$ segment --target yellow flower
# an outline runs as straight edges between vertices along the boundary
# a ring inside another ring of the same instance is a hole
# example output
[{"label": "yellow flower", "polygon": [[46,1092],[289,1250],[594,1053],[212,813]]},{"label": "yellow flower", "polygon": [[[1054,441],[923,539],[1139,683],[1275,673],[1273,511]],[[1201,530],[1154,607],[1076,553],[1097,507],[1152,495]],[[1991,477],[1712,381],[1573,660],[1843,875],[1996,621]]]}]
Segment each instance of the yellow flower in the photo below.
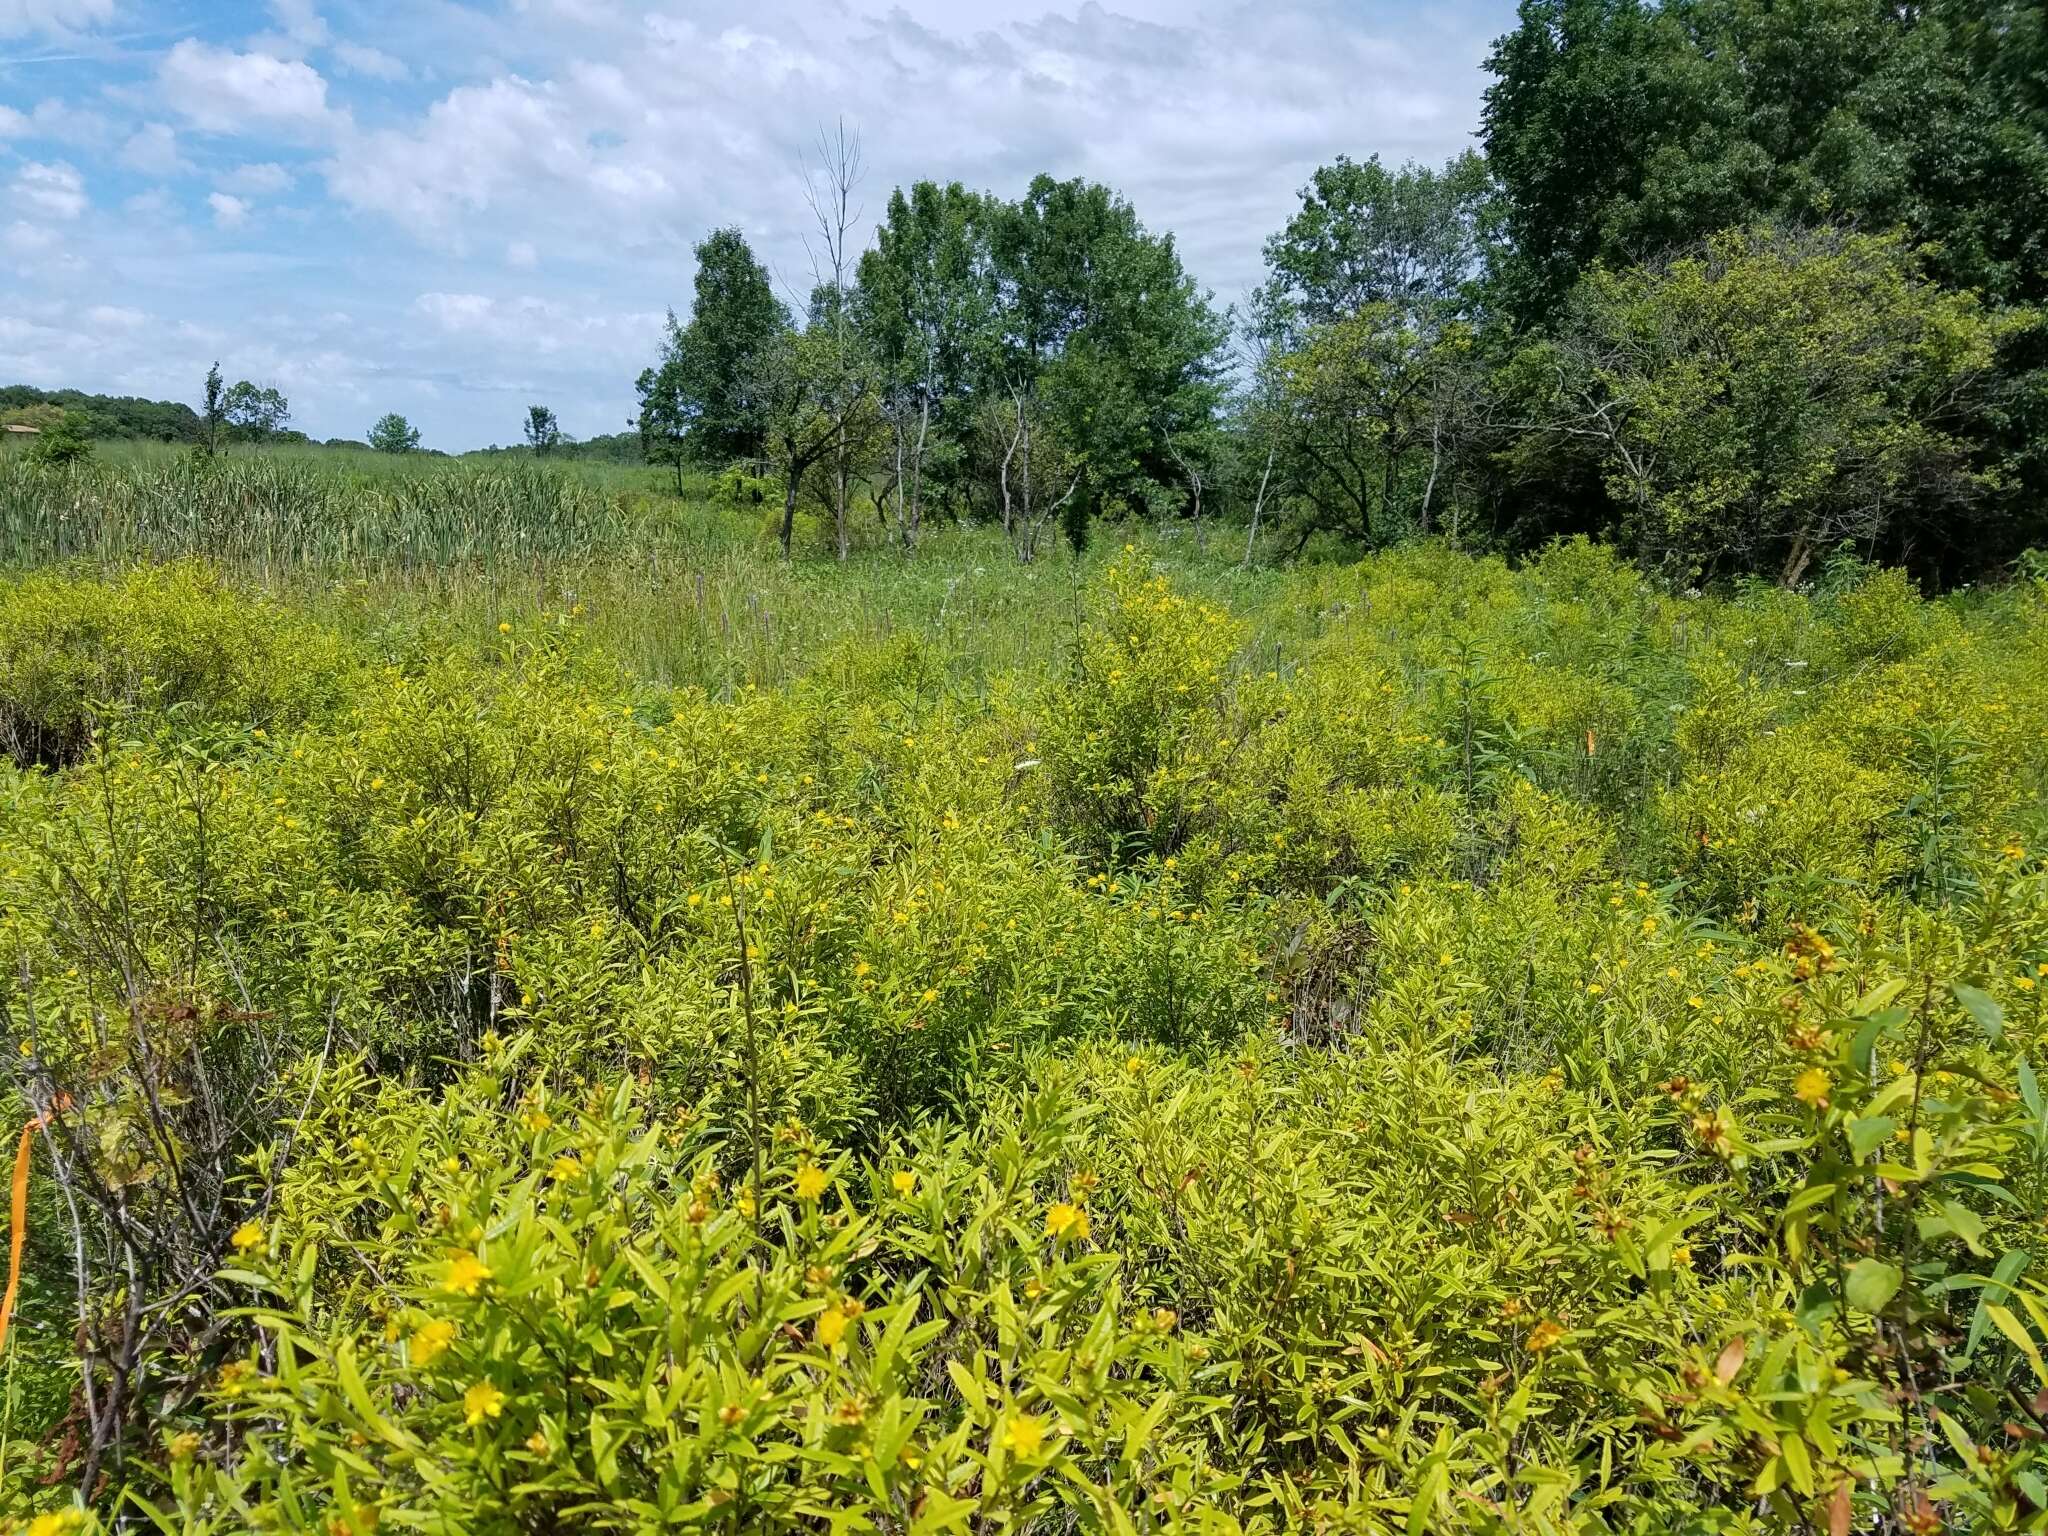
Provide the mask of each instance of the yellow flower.
[{"label": "yellow flower", "polygon": [[195,1432],[187,1431],[177,1435],[169,1442],[167,1450],[173,1460],[186,1460],[196,1455],[202,1446],[202,1437]]},{"label": "yellow flower", "polygon": [[266,1237],[261,1223],[253,1219],[242,1224],[232,1235],[232,1244],[239,1251],[245,1253],[263,1245]]},{"label": "yellow flower", "polygon": [[80,1510],[70,1509],[36,1516],[26,1528],[26,1536],[71,1536],[86,1529],[86,1518]]},{"label": "yellow flower", "polygon": [[1003,1434],[1003,1445],[1014,1455],[1027,1458],[1037,1455],[1043,1447],[1046,1432],[1044,1421],[1037,1416],[1026,1413],[1017,1413],[1010,1417]]},{"label": "yellow flower", "polygon": [[551,1166],[551,1177],[557,1182],[572,1182],[580,1178],[583,1171],[580,1161],[572,1155],[564,1155],[556,1158]]},{"label": "yellow flower", "polygon": [[1127,1071],[1134,1075],[1141,1074],[1145,1069],[1146,1064],[1143,1058],[1135,1055],[1128,1059],[1126,1066]]},{"label": "yellow flower", "polygon": [[899,1170],[891,1176],[892,1187],[899,1196],[907,1197],[914,1192],[917,1182],[917,1174],[909,1170]]},{"label": "yellow flower", "polygon": [[1551,1349],[1563,1338],[1565,1329],[1555,1321],[1545,1319],[1537,1324],[1531,1331],[1526,1340],[1526,1348],[1532,1353],[1541,1354]]},{"label": "yellow flower", "polygon": [[814,1334],[817,1344],[828,1350],[837,1348],[845,1333],[850,1319],[840,1307],[834,1306],[821,1313],[815,1326]]},{"label": "yellow flower", "polygon": [[411,1360],[414,1365],[423,1367],[430,1364],[449,1347],[457,1333],[457,1326],[453,1321],[437,1319],[427,1323],[413,1334],[410,1343]]},{"label": "yellow flower", "polygon": [[509,634],[513,628],[509,622],[500,622],[498,629],[499,633],[504,634]]},{"label": "yellow flower", "polygon": [[794,1176],[793,1187],[799,1198],[808,1201],[815,1201],[825,1193],[830,1183],[830,1178],[824,1170],[813,1164],[807,1164],[800,1167]]},{"label": "yellow flower", "polygon": [[1827,1073],[1818,1067],[1810,1067],[1797,1078],[1794,1087],[1795,1096],[1801,1101],[1816,1109],[1824,1109],[1828,1106],[1831,1081]]},{"label": "yellow flower", "polygon": [[505,1399],[504,1393],[489,1381],[480,1381],[469,1387],[464,1396],[464,1407],[466,1411],[466,1425],[473,1427],[481,1423],[487,1418],[498,1418],[501,1414]]},{"label": "yellow flower", "polygon": [[474,1253],[464,1250],[456,1253],[451,1259],[443,1287],[450,1292],[471,1296],[476,1295],[480,1285],[492,1275],[490,1270]]},{"label": "yellow flower", "polygon": [[1080,1206],[1065,1202],[1058,1202],[1049,1207],[1047,1215],[1046,1234],[1058,1240],[1085,1240],[1089,1234],[1089,1219],[1086,1212]]}]

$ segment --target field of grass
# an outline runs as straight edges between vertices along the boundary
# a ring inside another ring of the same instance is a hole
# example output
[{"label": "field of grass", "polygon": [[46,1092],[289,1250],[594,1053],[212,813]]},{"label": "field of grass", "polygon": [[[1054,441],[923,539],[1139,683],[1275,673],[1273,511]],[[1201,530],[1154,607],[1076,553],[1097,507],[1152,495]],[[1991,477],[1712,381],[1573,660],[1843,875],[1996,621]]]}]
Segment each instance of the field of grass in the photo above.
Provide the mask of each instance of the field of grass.
[{"label": "field of grass", "polygon": [[255,458],[207,467],[154,455],[66,474],[0,465],[0,1053],[32,1148],[24,1284],[0,1372],[0,1529],[331,1530],[1710,1532],[2036,1529],[2048,1506],[2048,1282],[2036,1261],[2048,1208],[2048,1121],[2037,1079],[2048,955],[2048,582],[1924,599],[1899,574],[1839,561],[1803,592],[1663,593],[1602,548],[1565,543],[1520,566],[1427,543],[1349,561],[1239,570],[1230,540],[1107,526],[1089,551],[1019,568],[988,530],[945,529],[918,550],[776,560],[758,510],[663,495],[653,472]]}]

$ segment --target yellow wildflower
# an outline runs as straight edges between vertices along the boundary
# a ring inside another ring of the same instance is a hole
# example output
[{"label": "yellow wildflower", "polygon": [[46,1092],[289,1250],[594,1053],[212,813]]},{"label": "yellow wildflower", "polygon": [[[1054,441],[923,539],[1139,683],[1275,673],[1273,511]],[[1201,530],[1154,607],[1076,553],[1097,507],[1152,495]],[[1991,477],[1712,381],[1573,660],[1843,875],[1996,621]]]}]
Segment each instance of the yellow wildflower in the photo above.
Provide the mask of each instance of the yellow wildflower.
[{"label": "yellow wildflower", "polygon": [[849,1321],[846,1311],[834,1305],[821,1313],[815,1325],[814,1336],[819,1346],[828,1350],[836,1348],[844,1337]]},{"label": "yellow wildflower", "polygon": [[1086,1212],[1077,1205],[1066,1202],[1056,1202],[1047,1211],[1046,1234],[1058,1240],[1084,1241],[1089,1234],[1089,1219]]},{"label": "yellow wildflower", "polygon": [[493,1384],[487,1381],[479,1381],[468,1388],[463,1399],[466,1413],[465,1424],[473,1428],[488,1418],[496,1418],[501,1415],[506,1395]]},{"label": "yellow wildflower", "polygon": [[1003,1445],[1014,1455],[1027,1458],[1037,1455],[1043,1447],[1046,1432],[1044,1421],[1037,1416],[1026,1413],[1017,1413],[1010,1417],[1003,1434]]},{"label": "yellow wildflower", "polygon": [[245,1253],[262,1246],[266,1238],[261,1223],[253,1219],[240,1225],[231,1236],[232,1245],[239,1251]]},{"label": "yellow wildflower", "polygon": [[1553,1320],[1546,1319],[1539,1322],[1530,1332],[1526,1341],[1526,1348],[1532,1353],[1541,1355],[1554,1347],[1563,1337],[1565,1331],[1561,1325]]},{"label": "yellow wildflower", "polygon": [[462,1249],[451,1258],[444,1284],[446,1291],[474,1297],[483,1282],[491,1277],[491,1270],[473,1253]]},{"label": "yellow wildflower", "polygon": [[413,1334],[410,1341],[410,1354],[413,1365],[423,1367],[430,1364],[449,1347],[457,1333],[457,1325],[451,1320],[437,1319],[427,1323]]},{"label": "yellow wildflower", "polygon": [[1801,1101],[1816,1109],[1824,1109],[1828,1106],[1831,1081],[1827,1073],[1818,1067],[1810,1067],[1797,1078],[1794,1087],[1795,1096]]},{"label": "yellow wildflower", "polygon": [[798,1197],[807,1201],[815,1201],[823,1196],[830,1184],[830,1178],[824,1170],[813,1164],[807,1164],[800,1167],[794,1176],[793,1187]]},{"label": "yellow wildflower", "polygon": [[892,1187],[899,1196],[907,1197],[914,1192],[917,1182],[917,1174],[909,1170],[899,1170],[891,1176]]}]

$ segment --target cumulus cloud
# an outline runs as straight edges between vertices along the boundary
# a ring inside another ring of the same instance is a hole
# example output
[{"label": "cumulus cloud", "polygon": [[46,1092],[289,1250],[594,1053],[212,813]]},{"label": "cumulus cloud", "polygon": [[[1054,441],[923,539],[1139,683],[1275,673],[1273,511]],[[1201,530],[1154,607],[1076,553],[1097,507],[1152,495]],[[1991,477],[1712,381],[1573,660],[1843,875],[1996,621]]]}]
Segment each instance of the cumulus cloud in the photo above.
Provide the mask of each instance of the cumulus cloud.
[{"label": "cumulus cloud", "polygon": [[270,0],[268,8],[284,37],[295,46],[308,49],[324,46],[330,39],[330,29],[311,0]]},{"label": "cumulus cloud", "polygon": [[190,169],[179,150],[176,133],[169,125],[161,123],[147,123],[130,136],[119,153],[119,162],[126,168],[150,176],[172,176]]},{"label": "cumulus cloud", "polygon": [[297,180],[291,171],[273,161],[240,164],[220,178],[219,183],[223,190],[254,196],[274,196],[290,190]]},{"label": "cumulus cloud", "polygon": [[59,39],[70,38],[111,21],[115,14],[115,0],[0,0],[0,38],[43,36]]},{"label": "cumulus cloud", "polygon": [[779,271],[805,273],[797,168],[818,123],[843,114],[866,138],[869,204],[917,176],[954,177],[1013,196],[1039,170],[1103,180],[1125,192],[1152,226],[1175,230],[1196,273],[1228,295],[1258,279],[1260,236],[1285,218],[1310,171],[1339,152],[1440,161],[1469,142],[1490,22],[1462,8],[1342,7],[1306,0],[1270,6],[1102,6],[1037,11],[983,4],[969,14],[941,6],[713,0],[687,16],[578,2],[573,26],[558,0],[532,0],[520,10],[542,67],[455,86],[414,118],[347,141],[326,169],[332,194],[351,208],[388,217],[425,242],[462,247],[484,235],[521,239],[528,229],[637,259],[691,240],[716,223],[740,221]]},{"label": "cumulus cloud", "polygon": [[88,206],[82,175],[70,164],[30,162],[22,166],[15,176],[11,190],[11,204],[18,212],[66,221],[78,218]]},{"label": "cumulus cloud", "polygon": [[284,128],[315,132],[337,126],[338,115],[327,103],[327,82],[313,67],[300,60],[286,59],[262,51],[239,52],[185,39],[172,48],[159,69],[159,83],[165,100],[199,128],[217,133]]},{"label": "cumulus cloud", "polygon": [[405,81],[411,77],[411,71],[403,61],[374,47],[348,41],[340,41],[333,45],[331,52],[334,63],[344,73],[389,82]]},{"label": "cumulus cloud", "polygon": [[[269,0],[239,8],[240,30],[153,41],[154,63],[85,64],[62,77],[66,98],[36,104],[0,89],[0,142],[21,156],[0,162],[0,308],[51,328],[28,354],[0,340],[0,375],[49,371],[87,387],[144,388],[148,370],[166,368],[165,391],[190,394],[193,357],[288,385],[308,431],[355,436],[382,409],[400,409],[447,446],[515,437],[525,402],[548,400],[573,432],[617,431],[633,409],[631,379],[657,348],[663,306],[688,304],[691,246],[712,226],[739,223],[789,293],[809,286],[800,164],[819,127],[842,117],[862,134],[869,172],[859,194],[865,235],[893,187],[925,175],[1016,196],[1036,172],[1095,178],[1121,190],[1153,229],[1173,231],[1194,275],[1229,301],[1260,278],[1262,239],[1284,221],[1313,168],[1340,153],[1440,161],[1471,141],[1488,39],[1513,23],[1513,0],[1099,0],[518,0],[424,6],[400,0]],[[71,35],[150,14],[142,0],[0,0],[0,35]],[[85,195],[120,167],[167,179],[203,166],[207,181],[141,194],[118,218],[96,219]],[[158,317],[124,331],[94,308],[136,310]],[[74,179],[26,181],[30,161]]]}]

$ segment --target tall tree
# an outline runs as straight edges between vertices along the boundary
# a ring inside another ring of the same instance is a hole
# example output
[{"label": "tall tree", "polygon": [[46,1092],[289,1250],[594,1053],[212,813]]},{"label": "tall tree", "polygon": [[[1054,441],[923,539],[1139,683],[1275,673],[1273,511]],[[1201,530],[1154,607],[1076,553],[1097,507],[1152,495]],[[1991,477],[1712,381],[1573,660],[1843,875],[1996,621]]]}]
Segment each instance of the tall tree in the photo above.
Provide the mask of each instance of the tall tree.
[{"label": "tall tree", "polygon": [[834,133],[819,132],[815,165],[806,167],[805,198],[814,219],[816,241],[807,241],[813,272],[813,292],[808,324],[830,338],[833,362],[824,400],[834,422],[834,439],[829,455],[831,473],[828,499],[834,527],[836,556],[843,561],[850,555],[850,496],[853,480],[868,467],[863,461],[877,405],[872,357],[856,325],[850,287],[854,264],[850,235],[860,213],[853,200],[864,170],[860,140],[841,120]]},{"label": "tall tree", "polygon": [[535,404],[529,406],[523,429],[526,441],[536,455],[546,455],[555,450],[562,442],[562,434],[555,412],[543,405]]},{"label": "tall tree", "polygon": [[241,380],[226,391],[222,401],[224,421],[232,433],[250,442],[269,441],[281,432],[290,418],[289,402],[275,386],[258,386],[247,380]]},{"label": "tall tree", "polygon": [[420,432],[401,414],[393,412],[381,416],[370,428],[366,439],[368,446],[377,451],[394,454],[400,454],[418,451],[421,439]]},{"label": "tall tree", "polygon": [[1102,185],[1039,176],[1022,199],[1003,208],[994,222],[992,250],[998,287],[1000,332],[986,368],[989,396],[1021,398],[1027,407],[1014,413],[1019,442],[1033,420],[1033,400],[1079,469],[1077,517],[1067,520],[1071,536],[1079,535],[1091,503],[1143,507],[1185,494],[1170,445],[1172,438],[1214,418],[1221,395],[1221,361],[1227,329],[1179,260],[1171,238],[1146,231],[1131,206]]},{"label": "tall tree", "polygon": [[1483,117],[1487,158],[1502,187],[1514,254],[1503,291],[1525,324],[1554,317],[1578,276],[1596,260],[1618,269],[1694,243],[1713,231],[1758,220],[1904,227],[1933,249],[1933,275],[2004,303],[2048,299],[2048,55],[2040,6],[2027,0],[1777,0],[1521,0],[1516,28],[1495,43]]},{"label": "tall tree", "polygon": [[641,404],[636,420],[643,459],[650,463],[671,465],[675,473],[677,495],[683,492],[683,466],[687,458],[691,412],[685,396],[682,328],[673,310],[666,315],[662,354],[658,364],[642,371],[635,386]]},{"label": "tall tree", "polygon": [[202,420],[206,452],[210,456],[218,454],[221,433],[226,423],[226,390],[217,359],[209,369],[204,382]]},{"label": "tall tree", "polygon": [[1484,161],[1469,150],[1438,171],[1412,163],[1390,172],[1375,156],[1361,162],[1342,157],[1318,169],[1301,193],[1301,207],[1282,230],[1267,241],[1265,256],[1271,275],[1257,301],[1257,311],[1284,333],[1345,318],[1372,304],[1394,304],[1420,314],[1448,317],[1471,309],[1489,252],[1488,216],[1494,188]]},{"label": "tall tree", "polygon": [[768,409],[759,392],[763,380],[778,376],[778,366],[770,356],[790,324],[787,312],[774,293],[767,270],[757,261],[740,230],[730,227],[715,231],[696,247],[697,268],[690,321],[676,340],[677,384],[691,455],[701,463],[718,465],[764,455],[769,430]]},{"label": "tall tree", "polygon": [[835,448],[841,427],[835,411],[835,393],[840,381],[839,365],[829,326],[814,326],[800,332],[786,328],[754,354],[754,372],[747,382],[751,395],[759,402],[766,452],[779,469],[784,484],[784,506],[779,528],[779,542],[784,560],[791,557],[797,507],[806,476]]},{"label": "tall tree", "polygon": [[874,247],[861,256],[854,304],[860,328],[875,359],[881,402],[891,439],[897,535],[906,549],[915,544],[925,516],[927,472],[935,442],[955,446],[967,429],[976,368],[995,333],[996,286],[989,245],[993,201],[958,184],[923,181],[891,195]]}]

